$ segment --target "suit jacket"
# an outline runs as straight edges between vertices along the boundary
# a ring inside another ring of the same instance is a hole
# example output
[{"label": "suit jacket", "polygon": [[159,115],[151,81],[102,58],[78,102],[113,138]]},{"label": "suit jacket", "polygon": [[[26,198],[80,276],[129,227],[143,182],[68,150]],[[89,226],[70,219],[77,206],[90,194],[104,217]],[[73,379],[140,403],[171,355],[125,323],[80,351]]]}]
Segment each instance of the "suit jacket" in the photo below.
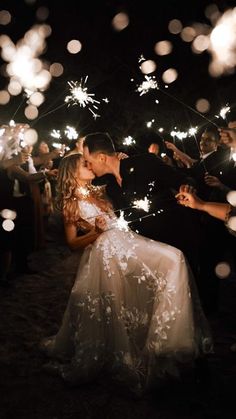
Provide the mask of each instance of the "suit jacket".
[{"label": "suit jacket", "polygon": [[[217,150],[204,159],[202,159],[197,162],[189,169],[187,169],[187,173],[195,179],[197,183],[197,190],[200,197],[204,199],[209,200],[213,193],[215,188],[206,185],[204,178],[207,171],[209,175],[216,176],[223,184],[228,179],[231,169],[231,164],[229,160],[230,149],[225,149],[220,146]],[[214,194],[216,200],[217,198],[217,190]],[[219,199],[221,199],[221,195],[219,191]]]},{"label": "suit jacket", "polygon": [[[194,246],[194,242],[197,236],[197,232],[195,216],[195,212],[189,208],[185,208],[177,204],[175,195],[178,191],[181,184],[191,183],[189,178],[179,170],[166,165],[160,158],[148,153],[121,160],[120,165],[120,172],[122,179],[122,187],[119,186],[114,176],[111,175],[106,178],[107,188],[107,193],[113,204],[115,210],[123,209],[125,219],[130,222],[130,227],[144,236],[170,244],[181,249],[186,253],[191,253]],[[133,207],[134,200],[143,199],[146,197],[151,201],[150,208],[148,212]]]}]

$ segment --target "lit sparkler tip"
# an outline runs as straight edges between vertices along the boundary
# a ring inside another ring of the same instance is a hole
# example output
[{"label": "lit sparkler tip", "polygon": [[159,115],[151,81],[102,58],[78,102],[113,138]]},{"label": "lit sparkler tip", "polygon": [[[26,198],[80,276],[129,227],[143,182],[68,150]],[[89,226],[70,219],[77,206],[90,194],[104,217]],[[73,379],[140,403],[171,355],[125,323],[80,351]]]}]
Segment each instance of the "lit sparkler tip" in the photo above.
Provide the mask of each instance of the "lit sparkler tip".
[{"label": "lit sparkler tip", "polygon": [[[88,76],[86,76],[84,80],[82,79],[81,78],[80,82],[76,81],[68,81],[68,84],[70,88],[70,95],[66,96],[64,101],[69,105],[79,105],[79,106],[84,108],[88,106],[89,105],[88,109],[92,114],[94,118],[95,119],[99,117],[100,115],[96,112],[93,110],[98,110],[98,106],[101,102],[99,100],[95,99],[95,94],[93,93],[89,93],[87,92],[88,88],[85,86],[88,78]],[[109,102],[108,98],[104,98],[102,99],[105,103],[109,103]]]},{"label": "lit sparkler tip", "polygon": [[149,212],[151,202],[145,195],[145,198],[144,199],[136,200],[133,201],[134,208],[141,209],[145,211],[145,212]]},{"label": "lit sparkler tip", "polygon": [[117,223],[117,227],[121,230],[128,231],[129,227],[128,229],[128,223],[124,218],[124,211],[122,211],[121,210],[120,215],[116,222]]},{"label": "lit sparkler tip", "polygon": [[155,78],[155,76],[149,76],[145,75],[145,80],[139,85],[137,87],[136,91],[140,93],[140,97],[141,96],[149,92],[149,90],[154,89],[159,89],[158,84]]},{"label": "lit sparkler tip", "polygon": [[52,138],[60,139],[61,138],[61,134],[60,130],[57,130],[53,129],[50,134],[50,136],[54,137]]},{"label": "lit sparkler tip", "polygon": [[229,106],[227,106],[223,107],[220,111],[219,116],[220,114],[221,118],[225,119],[226,118],[226,114],[231,110]]},{"label": "lit sparkler tip", "polygon": [[73,140],[73,139],[77,139],[78,137],[78,132],[75,130],[76,129],[70,126],[66,126],[66,130],[65,128],[64,132],[68,139]]},{"label": "lit sparkler tip", "polygon": [[198,127],[194,127],[196,128],[192,127],[188,130],[188,134],[191,136],[193,136],[197,133]]},{"label": "lit sparkler tip", "polygon": [[143,55],[142,53],[138,60],[139,64],[140,63],[144,61],[146,61],[146,60]]},{"label": "lit sparkler tip", "polygon": [[127,145],[128,146],[136,144],[136,141],[132,138],[134,137],[128,136],[126,137],[125,137],[123,141],[123,145]]},{"label": "lit sparkler tip", "polygon": [[153,120],[147,122],[146,124],[147,128],[151,128],[154,122],[155,122],[154,118]]},{"label": "lit sparkler tip", "polygon": [[174,131],[175,130],[171,131],[170,135],[173,137],[176,137],[181,140],[188,137],[189,133],[188,135],[188,132]]},{"label": "lit sparkler tip", "polygon": [[77,104],[82,107],[86,107],[88,104],[99,103],[101,103],[93,98],[95,95],[92,93],[87,93],[87,87],[85,87],[86,82],[88,78],[88,76],[86,76],[85,80],[81,79],[80,82],[76,81],[69,81],[68,84],[70,87],[70,95],[66,96],[65,101],[67,103],[75,105]]}]

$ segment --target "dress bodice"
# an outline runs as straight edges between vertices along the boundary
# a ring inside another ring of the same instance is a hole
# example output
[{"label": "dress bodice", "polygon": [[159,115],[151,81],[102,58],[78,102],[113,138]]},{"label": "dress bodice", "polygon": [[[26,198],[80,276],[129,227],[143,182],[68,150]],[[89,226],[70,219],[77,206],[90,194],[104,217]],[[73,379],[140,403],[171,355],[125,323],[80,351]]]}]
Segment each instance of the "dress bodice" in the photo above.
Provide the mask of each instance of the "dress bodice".
[{"label": "dress bodice", "polygon": [[114,228],[115,228],[116,224],[117,218],[114,213],[114,212],[110,211],[109,214],[101,209],[96,204],[92,203],[87,200],[80,200],[79,202],[80,214],[83,219],[87,221],[92,225],[95,225],[95,221],[96,217],[101,216],[102,216],[106,219],[107,225],[107,229]]}]

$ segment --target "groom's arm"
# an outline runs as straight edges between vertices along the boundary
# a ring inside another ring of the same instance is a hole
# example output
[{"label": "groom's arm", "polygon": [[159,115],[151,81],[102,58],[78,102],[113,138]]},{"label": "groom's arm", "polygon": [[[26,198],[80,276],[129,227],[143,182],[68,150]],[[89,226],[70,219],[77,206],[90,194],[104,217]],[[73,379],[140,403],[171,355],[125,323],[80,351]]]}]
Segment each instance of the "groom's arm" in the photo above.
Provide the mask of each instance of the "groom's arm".
[{"label": "groom's arm", "polygon": [[144,155],[143,158],[143,163],[145,168],[148,172],[152,179],[156,179],[157,183],[163,187],[168,187],[172,189],[179,190],[179,187],[183,184],[188,184],[196,188],[196,181],[191,177],[182,172],[180,169],[170,166],[163,162],[161,158],[155,156],[149,155]]}]

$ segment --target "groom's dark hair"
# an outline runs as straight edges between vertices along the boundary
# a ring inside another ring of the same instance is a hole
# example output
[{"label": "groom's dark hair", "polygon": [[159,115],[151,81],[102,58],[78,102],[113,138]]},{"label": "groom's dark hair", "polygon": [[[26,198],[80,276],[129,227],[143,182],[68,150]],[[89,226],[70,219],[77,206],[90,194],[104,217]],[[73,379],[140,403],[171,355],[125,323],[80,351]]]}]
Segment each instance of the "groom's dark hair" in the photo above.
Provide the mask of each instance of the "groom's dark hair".
[{"label": "groom's dark hair", "polygon": [[97,133],[92,133],[85,136],[85,139],[83,143],[83,146],[88,148],[90,154],[98,152],[101,152],[108,155],[112,155],[116,152],[114,144],[109,134],[105,132],[95,132]]}]

